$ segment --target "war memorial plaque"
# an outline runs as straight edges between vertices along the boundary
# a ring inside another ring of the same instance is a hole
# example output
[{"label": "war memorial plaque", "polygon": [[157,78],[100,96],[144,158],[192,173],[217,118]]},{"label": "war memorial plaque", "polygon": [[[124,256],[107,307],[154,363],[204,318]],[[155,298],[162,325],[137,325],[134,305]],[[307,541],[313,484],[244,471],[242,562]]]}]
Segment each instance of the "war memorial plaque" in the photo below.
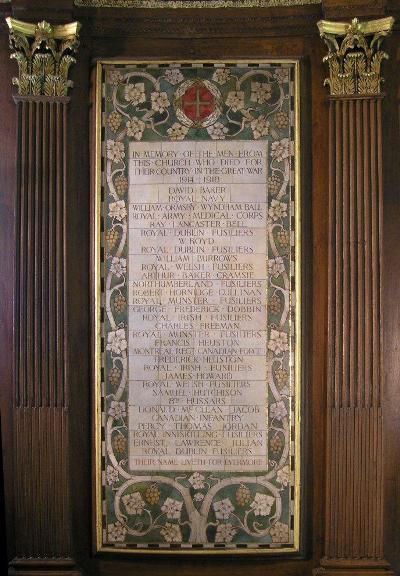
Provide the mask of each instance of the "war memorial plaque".
[{"label": "war memorial plaque", "polygon": [[98,547],[102,551],[293,552],[299,548],[300,422],[300,324],[299,167],[295,152],[298,139],[298,62],[223,63],[99,63],[98,68],[98,205],[97,258],[99,274],[96,451]]}]

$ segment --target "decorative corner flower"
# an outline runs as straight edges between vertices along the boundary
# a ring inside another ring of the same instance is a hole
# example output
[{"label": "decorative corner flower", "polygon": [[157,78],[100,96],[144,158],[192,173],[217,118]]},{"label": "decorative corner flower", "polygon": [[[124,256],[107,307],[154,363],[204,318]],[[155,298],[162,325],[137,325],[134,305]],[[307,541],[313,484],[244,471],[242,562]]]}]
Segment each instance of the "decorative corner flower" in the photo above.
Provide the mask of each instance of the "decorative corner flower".
[{"label": "decorative corner flower", "polygon": [[180,124],[179,122],[175,122],[167,131],[168,136],[174,141],[178,141],[184,139],[188,132],[189,128],[185,126]]},{"label": "decorative corner flower", "polygon": [[279,84],[281,84],[285,83],[288,79],[288,70],[284,68],[279,68],[275,70],[274,77]]},{"label": "decorative corner flower", "polygon": [[230,72],[229,68],[217,68],[213,74],[212,79],[213,80],[219,84],[222,85],[226,83],[230,77]]},{"label": "decorative corner flower", "polygon": [[278,258],[268,260],[268,268],[269,274],[275,278],[276,278],[280,275],[285,271],[285,267],[283,259],[280,257],[276,257]]},{"label": "decorative corner flower", "polygon": [[121,258],[114,256],[112,259],[110,268],[110,272],[119,278],[123,276],[126,272],[126,260],[125,258]]},{"label": "decorative corner flower", "polygon": [[224,523],[222,524],[218,524],[215,537],[215,543],[227,542],[231,542],[233,538],[237,532],[237,529],[230,523]]},{"label": "decorative corner flower", "polygon": [[205,485],[204,482],[205,477],[201,474],[199,472],[195,472],[189,477],[188,481],[196,491],[197,490],[204,488]]},{"label": "decorative corner flower", "polygon": [[213,140],[221,140],[225,139],[225,136],[228,132],[228,128],[226,127],[221,123],[220,122],[216,122],[216,123],[208,127],[207,130],[208,134],[210,135]]},{"label": "decorative corner flower", "polygon": [[259,139],[259,138],[267,136],[269,132],[270,124],[268,120],[262,115],[259,116],[251,121],[250,125],[253,132],[253,135],[255,139]]},{"label": "decorative corner flower", "polygon": [[281,542],[279,543],[288,542],[289,540],[289,525],[285,524],[278,521],[271,527],[270,532],[269,532],[273,542]]},{"label": "decorative corner flower", "polygon": [[112,485],[119,481],[119,476],[118,472],[112,465],[108,465],[106,471],[106,475],[107,485]]},{"label": "decorative corner flower", "polygon": [[254,499],[250,506],[253,510],[254,514],[257,516],[267,516],[270,512],[275,500],[274,496],[262,494],[258,492],[255,495]]},{"label": "decorative corner flower", "polygon": [[167,498],[164,503],[161,507],[162,512],[166,514],[168,519],[179,519],[181,514],[183,503],[175,499],[169,498]]},{"label": "decorative corner flower", "polygon": [[276,419],[281,420],[287,416],[287,410],[285,405],[283,401],[279,401],[270,405],[269,414],[272,419]]},{"label": "decorative corner flower", "polygon": [[232,91],[228,93],[226,101],[226,105],[230,108],[231,108],[233,112],[237,112],[242,109],[243,109],[245,105],[244,102],[244,92],[242,91]]},{"label": "decorative corner flower", "polygon": [[284,486],[287,486],[289,482],[290,476],[289,466],[284,466],[284,467],[279,470],[278,470],[276,479],[278,483],[279,483]]},{"label": "decorative corner flower", "polygon": [[110,203],[109,206],[109,216],[110,218],[114,218],[119,221],[122,221],[127,215],[127,211],[125,205],[125,201],[123,200],[118,200],[118,201]]},{"label": "decorative corner flower", "polygon": [[108,540],[110,542],[124,542],[126,534],[126,528],[118,521],[112,524],[108,524],[107,528]]},{"label": "decorative corner flower", "polygon": [[107,142],[107,158],[114,162],[120,162],[125,156],[124,142],[117,141],[110,139]]},{"label": "decorative corner flower", "polygon": [[271,97],[272,85],[268,83],[264,82],[251,82],[251,92],[250,101],[257,102],[261,104],[267,102]]},{"label": "decorative corner flower", "polygon": [[276,355],[277,355],[289,349],[288,341],[288,337],[287,333],[282,331],[278,331],[274,329],[271,329],[270,337],[268,343],[268,348]]},{"label": "decorative corner flower", "polygon": [[293,142],[286,138],[281,139],[283,140],[273,142],[271,146],[271,154],[274,159],[278,162],[282,162],[283,160],[288,158],[293,152]]},{"label": "decorative corner flower", "polygon": [[230,519],[229,518],[231,514],[234,510],[235,509],[230,499],[229,498],[225,498],[225,499],[219,501],[213,502],[213,506],[215,513],[216,518],[220,520],[226,519]]},{"label": "decorative corner flower", "polygon": [[128,494],[122,497],[122,500],[129,515],[141,515],[145,506],[145,503],[140,493],[135,491],[134,493]]},{"label": "decorative corner flower", "polygon": [[110,331],[108,334],[107,349],[116,354],[120,354],[127,349],[127,343],[126,336],[124,327],[114,331]]},{"label": "decorative corner flower", "polygon": [[118,70],[113,69],[115,70],[110,70],[108,73],[108,83],[114,86],[116,86],[123,82],[123,77],[122,73]]},{"label": "decorative corner flower", "polygon": [[287,204],[274,199],[271,201],[271,205],[268,211],[268,214],[270,217],[274,222],[287,216]]},{"label": "decorative corner flower", "polygon": [[144,83],[136,83],[134,84],[127,84],[125,87],[124,94],[125,100],[136,106],[146,101],[145,88]]},{"label": "decorative corner flower", "polygon": [[170,104],[167,93],[165,92],[153,92],[151,95],[151,107],[155,112],[159,112],[160,113],[164,112],[166,108],[168,108]]},{"label": "decorative corner flower", "polygon": [[126,122],[126,126],[127,132],[128,137],[132,137],[138,141],[142,139],[143,133],[145,129],[145,122],[144,122],[137,117],[135,116]]},{"label": "decorative corner flower", "polygon": [[184,80],[184,77],[179,69],[180,68],[170,68],[165,71],[165,76],[166,80],[172,85],[175,85]]},{"label": "decorative corner flower", "polygon": [[179,525],[167,522],[166,522],[164,526],[161,528],[160,532],[166,542],[171,543],[173,542],[178,543],[182,541],[182,536],[181,531]]},{"label": "decorative corner flower", "polygon": [[111,401],[109,411],[108,409],[108,414],[114,418],[115,419],[120,419],[126,416],[126,406],[125,402],[123,402],[113,401],[115,400]]}]

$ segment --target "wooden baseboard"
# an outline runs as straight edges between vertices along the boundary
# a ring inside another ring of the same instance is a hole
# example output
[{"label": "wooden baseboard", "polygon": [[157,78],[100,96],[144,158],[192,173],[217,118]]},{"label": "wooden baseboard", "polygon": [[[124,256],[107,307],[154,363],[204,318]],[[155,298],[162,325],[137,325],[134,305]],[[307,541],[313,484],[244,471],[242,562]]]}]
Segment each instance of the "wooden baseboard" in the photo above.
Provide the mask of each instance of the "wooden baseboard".
[{"label": "wooden baseboard", "polygon": [[75,563],[73,559],[67,558],[54,559],[48,558],[39,559],[35,558],[15,558],[10,562],[8,572],[9,576],[32,576],[33,572],[37,576],[82,576],[82,573]]},{"label": "wooden baseboard", "polygon": [[321,566],[317,568],[313,571],[313,576],[394,576],[394,572],[390,568],[389,563],[384,560],[363,559],[321,559]]}]

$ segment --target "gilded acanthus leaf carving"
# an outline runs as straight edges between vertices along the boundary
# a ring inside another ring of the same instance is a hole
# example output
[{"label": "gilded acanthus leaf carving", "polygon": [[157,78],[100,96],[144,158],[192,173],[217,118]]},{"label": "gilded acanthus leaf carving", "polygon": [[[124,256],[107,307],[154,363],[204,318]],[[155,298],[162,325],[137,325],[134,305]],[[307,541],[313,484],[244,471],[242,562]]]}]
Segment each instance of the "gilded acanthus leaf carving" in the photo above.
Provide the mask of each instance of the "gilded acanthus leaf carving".
[{"label": "gilded acanthus leaf carving", "polygon": [[68,79],[69,68],[75,61],[74,55],[79,47],[78,34],[81,25],[77,22],[65,25],[52,25],[44,20],[36,25],[16,20],[12,18],[7,18],[10,34],[10,47],[12,51],[11,57],[17,60],[19,73],[17,77],[13,78],[13,83],[18,86],[19,95],[39,95],[51,97],[66,96],[69,89],[72,85],[72,81]]},{"label": "gilded acanthus leaf carving", "polygon": [[382,60],[387,59],[388,55],[380,49],[383,39],[390,34],[394,20],[392,16],[372,21],[360,22],[355,17],[350,24],[322,21],[318,23],[320,34],[328,47],[329,52],[323,61],[328,63],[330,76],[324,81],[330,88],[331,96],[372,95],[381,94],[381,85],[384,80],[381,75],[381,66]]}]

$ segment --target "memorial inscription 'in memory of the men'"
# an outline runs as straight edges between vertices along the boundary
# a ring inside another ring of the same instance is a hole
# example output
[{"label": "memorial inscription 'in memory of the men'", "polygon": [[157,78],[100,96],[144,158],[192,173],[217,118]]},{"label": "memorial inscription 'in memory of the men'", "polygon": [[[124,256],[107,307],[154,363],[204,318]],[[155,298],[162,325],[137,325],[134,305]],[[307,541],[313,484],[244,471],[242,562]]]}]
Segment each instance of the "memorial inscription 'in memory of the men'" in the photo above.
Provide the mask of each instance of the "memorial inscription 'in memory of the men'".
[{"label": "memorial inscription 'in memory of the men'", "polygon": [[102,288],[102,352],[99,364],[101,396],[101,471],[102,483],[98,540],[103,550],[225,550],[296,551],[299,538],[299,339],[298,335],[299,251],[295,241],[299,200],[295,163],[297,67],[296,62],[244,64],[99,65],[101,94],[102,150],[101,254]]}]

